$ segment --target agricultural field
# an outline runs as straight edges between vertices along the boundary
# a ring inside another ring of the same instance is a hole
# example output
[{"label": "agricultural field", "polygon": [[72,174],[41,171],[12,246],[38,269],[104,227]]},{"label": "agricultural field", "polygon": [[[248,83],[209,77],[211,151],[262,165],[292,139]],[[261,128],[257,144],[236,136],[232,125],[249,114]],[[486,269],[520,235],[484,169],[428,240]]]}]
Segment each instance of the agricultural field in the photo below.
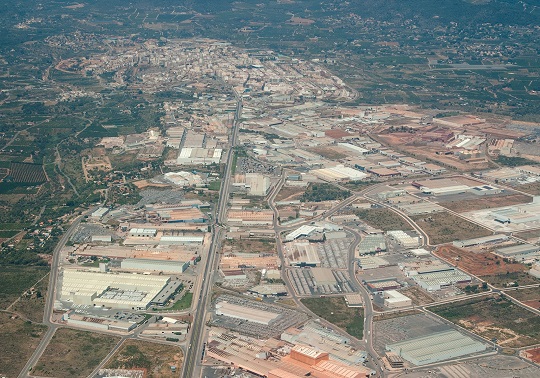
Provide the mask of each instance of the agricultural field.
[{"label": "agricultural field", "polygon": [[498,295],[470,299],[430,308],[431,311],[487,339],[496,340],[500,346],[512,348],[519,348],[540,343],[540,317],[529,311]]},{"label": "agricultural field", "polygon": [[49,273],[49,268],[45,267],[21,266],[3,266],[0,270],[0,281],[3,285],[0,285],[0,309],[5,309],[10,305],[26,291],[29,289],[41,279]]},{"label": "agricultural field", "polygon": [[540,309],[540,288],[536,287],[531,288],[527,288],[523,289],[508,291],[507,290],[506,294],[533,308]]},{"label": "agricultural field", "polygon": [[505,274],[508,272],[512,273],[517,272],[524,272],[527,268],[526,266],[520,263],[508,262],[502,258],[489,252],[480,252],[476,253],[463,249],[452,246],[440,246],[434,253],[435,255],[444,259],[459,268],[471,274],[478,276],[484,276]]},{"label": "agricultural field", "polygon": [[33,374],[43,377],[67,378],[82,377],[87,377],[93,370],[119,341],[121,338],[108,335],[63,328],[57,330],[51,341],[40,359],[33,370]]},{"label": "agricultural field", "polygon": [[[178,376],[178,372],[181,371],[183,360],[182,350],[178,347],[137,340],[128,340],[123,343],[121,347],[111,358],[105,366],[105,368],[120,369],[132,369],[139,368],[146,369],[147,374],[146,377],[151,378],[172,378]],[[172,370],[173,365],[176,369],[176,374]]]},{"label": "agricultural field", "polygon": [[384,231],[399,230],[409,230],[413,227],[400,216],[394,212],[388,209],[384,208],[373,208],[371,209],[363,209],[354,211],[355,216],[356,215],[363,221],[372,227],[380,229]]},{"label": "agricultural field", "polygon": [[12,318],[11,314],[0,312],[0,327],[1,331],[0,342],[0,375],[7,377],[16,377],[19,373],[38,345],[43,335],[46,330],[45,326],[29,322],[19,318]]},{"label": "agricultural field", "polygon": [[481,197],[477,199],[469,200],[443,202],[445,201],[438,202],[438,204],[448,209],[459,213],[467,211],[473,211],[509,206],[531,202],[531,197],[523,194],[510,194],[512,195],[496,196],[491,196]]},{"label": "agricultural field", "polygon": [[346,303],[343,297],[327,297],[325,298],[315,298],[301,299],[302,303],[318,316],[341,328],[354,337],[361,340],[363,336],[363,310],[359,308],[349,308]]},{"label": "agricultural field", "polygon": [[39,164],[33,164],[16,162],[12,162],[10,166],[10,175],[12,182],[19,183],[24,183],[33,184],[46,182],[47,180],[43,166]]},{"label": "agricultural field", "polygon": [[427,233],[429,237],[431,245],[441,244],[451,242],[455,240],[459,240],[468,239],[491,235],[491,231],[468,221],[464,219],[446,212],[433,213],[435,214],[413,216],[411,217],[423,231]]}]

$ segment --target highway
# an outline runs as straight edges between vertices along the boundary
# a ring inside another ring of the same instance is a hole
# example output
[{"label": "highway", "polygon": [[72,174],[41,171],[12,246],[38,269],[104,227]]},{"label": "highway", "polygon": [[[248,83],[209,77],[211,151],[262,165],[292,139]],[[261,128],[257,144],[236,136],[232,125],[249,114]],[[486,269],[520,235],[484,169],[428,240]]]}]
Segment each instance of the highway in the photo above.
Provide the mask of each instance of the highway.
[{"label": "highway", "polygon": [[41,341],[30,358],[21,371],[18,376],[20,378],[28,377],[30,369],[34,367],[45,350],[56,331],[60,326],[52,322],[51,320],[56,294],[56,287],[58,276],[61,251],[86,214],[88,214],[95,210],[94,208],[88,210],[76,218],[69,228],[64,234],[53,251],[53,256],[49,278],[48,290],[45,303],[43,322],[48,328]]},{"label": "highway", "polygon": [[228,203],[231,179],[232,175],[232,165],[234,158],[234,147],[236,146],[238,138],[238,123],[242,110],[242,104],[241,99],[237,99],[237,104],[236,111],[231,131],[230,147],[227,154],[223,178],[221,184],[220,193],[212,229],[213,234],[203,274],[199,278],[202,282],[200,289],[199,296],[195,298],[196,302],[196,308],[194,312],[194,319],[191,328],[191,335],[185,357],[182,377],[189,378],[200,376],[200,368],[199,364],[202,354],[202,346],[209,302],[211,295],[213,274],[217,269],[219,261],[219,248],[223,235],[223,230],[220,225],[225,218]]}]

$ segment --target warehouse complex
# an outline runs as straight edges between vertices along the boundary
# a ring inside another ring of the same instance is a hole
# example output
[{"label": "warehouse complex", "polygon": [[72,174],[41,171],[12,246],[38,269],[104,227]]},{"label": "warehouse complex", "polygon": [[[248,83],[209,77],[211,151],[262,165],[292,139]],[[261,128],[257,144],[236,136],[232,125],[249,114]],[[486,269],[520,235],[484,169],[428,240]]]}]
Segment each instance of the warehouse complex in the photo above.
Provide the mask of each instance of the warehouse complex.
[{"label": "warehouse complex", "polygon": [[183,273],[190,265],[189,261],[187,262],[164,260],[140,259],[128,258],[121,261],[121,268],[127,270],[135,270],[149,272]]},{"label": "warehouse complex", "polygon": [[419,366],[433,363],[484,351],[486,350],[486,345],[460,333],[461,332],[451,330],[444,332],[440,332],[430,335],[400,342],[386,346],[386,349],[405,359],[415,365]]},{"label": "warehouse complex", "polygon": [[76,305],[88,305],[99,306],[117,309],[121,309],[144,310],[148,308],[155,298],[169,283],[171,279],[167,276],[162,276],[131,274],[117,274],[71,270],[64,270],[62,276],[62,284],[60,294],[60,300],[70,302]]}]

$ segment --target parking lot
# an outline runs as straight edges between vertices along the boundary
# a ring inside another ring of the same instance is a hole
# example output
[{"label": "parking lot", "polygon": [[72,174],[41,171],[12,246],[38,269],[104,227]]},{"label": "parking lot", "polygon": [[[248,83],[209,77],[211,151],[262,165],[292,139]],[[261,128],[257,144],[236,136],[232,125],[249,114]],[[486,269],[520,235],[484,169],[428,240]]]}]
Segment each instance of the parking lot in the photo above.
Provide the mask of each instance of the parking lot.
[{"label": "parking lot", "polygon": [[254,159],[247,157],[238,157],[237,162],[236,173],[258,173],[274,175],[278,171],[276,166],[265,164]]}]

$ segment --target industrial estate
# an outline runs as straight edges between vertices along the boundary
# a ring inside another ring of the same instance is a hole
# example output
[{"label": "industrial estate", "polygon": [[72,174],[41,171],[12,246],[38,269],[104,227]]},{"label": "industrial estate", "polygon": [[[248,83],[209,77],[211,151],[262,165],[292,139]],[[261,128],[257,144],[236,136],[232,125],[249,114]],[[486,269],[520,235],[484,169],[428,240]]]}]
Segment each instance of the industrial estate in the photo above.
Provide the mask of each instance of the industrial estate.
[{"label": "industrial estate", "polygon": [[[309,60],[264,49],[242,48],[222,40],[201,38],[142,40],[132,37],[107,39],[107,50],[56,60],[50,69],[73,78],[99,78],[101,90],[62,90],[55,102],[92,98],[97,102],[120,88],[127,93],[163,96],[154,106],[160,117],[144,130],[110,133],[119,126],[89,124],[84,149],[73,168],[59,169],[64,189],[73,185],[69,177],[79,171],[79,181],[95,186],[95,198],[56,219],[34,224],[2,239],[2,254],[35,249],[54,241],[51,254],[42,254],[51,270],[5,310],[5,315],[21,322],[21,327],[34,327],[41,320],[20,316],[29,297],[43,300],[43,328],[25,331],[35,339],[16,364],[15,377],[192,377],[345,378],[376,377],[540,377],[540,150],[534,139],[537,126],[505,118],[461,112],[448,114],[408,104],[361,105],[358,92],[316,59]],[[9,182],[30,162],[0,168]],[[91,362],[73,353],[95,354]]]}]

